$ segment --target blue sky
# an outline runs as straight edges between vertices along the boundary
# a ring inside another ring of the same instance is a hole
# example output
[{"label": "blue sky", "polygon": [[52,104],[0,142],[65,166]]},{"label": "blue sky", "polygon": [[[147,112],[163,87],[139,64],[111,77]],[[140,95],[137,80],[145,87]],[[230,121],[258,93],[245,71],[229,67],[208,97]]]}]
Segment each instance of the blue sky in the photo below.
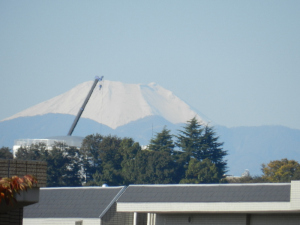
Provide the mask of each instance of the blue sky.
[{"label": "blue sky", "polygon": [[299,111],[300,77],[300,1],[189,1],[164,0],[160,1],[73,1],[0,1],[0,106],[0,120],[65,92],[78,84],[104,75],[106,80],[146,84],[154,82],[168,89],[211,119],[214,123],[230,127],[239,126],[280,125],[300,129]]}]

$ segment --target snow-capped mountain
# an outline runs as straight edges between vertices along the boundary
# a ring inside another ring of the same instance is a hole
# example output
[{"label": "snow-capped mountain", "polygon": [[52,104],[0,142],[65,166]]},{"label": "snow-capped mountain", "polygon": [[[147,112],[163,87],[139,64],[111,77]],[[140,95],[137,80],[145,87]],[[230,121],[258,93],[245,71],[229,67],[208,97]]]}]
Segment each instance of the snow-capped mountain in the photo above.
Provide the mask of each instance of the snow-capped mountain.
[{"label": "snow-capped mountain", "polygon": [[[142,145],[147,145],[152,137],[166,126],[175,136],[185,123],[196,115],[197,120],[210,122],[207,118],[180,99],[171,92],[156,84],[152,83],[147,85],[135,84],[124,84],[120,82],[104,81],[101,89],[96,87],[72,135],[84,137],[90,134],[99,133],[103,135],[115,135],[119,137],[131,137]],[[216,133],[220,138],[220,142],[224,142],[224,149],[229,151],[227,156],[229,173],[235,175],[240,175],[245,169],[249,169],[252,175],[259,174],[262,163],[267,163],[271,160],[286,158],[300,161],[300,130],[291,129],[286,127],[278,126],[243,127],[229,128],[215,125]],[[67,134],[79,110],[92,86],[93,80],[80,84],[63,94],[29,108],[0,122],[0,146],[12,147],[16,139],[36,139],[58,136],[63,136]]]},{"label": "snow-capped mountain", "polygon": [[[113,129],[137,120],[150,116],[160,116],[171,123],[174,124],[184,123],[192,118],[196,116],[197,120],[204,122],[203,118],[187,104],[176,96],[170,91],[154,83],[146,85],[136,84],[126,84],[119,82],[103,80],[102,89],[95,88],[93,93],[81,117],[93,120],[101,124],[103,124]],[[22,117],[29,117],[48,114],[50,113],[59,114],[77,115],[78,111],[85,99],[94,81],[89,81],[80,84],[67,92],[29,108],[3,120],[4,121]]]}]

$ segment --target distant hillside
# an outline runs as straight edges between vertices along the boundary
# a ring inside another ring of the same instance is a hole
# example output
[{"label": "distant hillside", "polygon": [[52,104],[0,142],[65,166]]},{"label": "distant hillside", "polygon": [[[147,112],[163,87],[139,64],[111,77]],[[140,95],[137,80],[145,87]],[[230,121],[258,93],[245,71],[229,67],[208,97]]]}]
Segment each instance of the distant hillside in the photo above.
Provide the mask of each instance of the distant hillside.
[{"label": "distant hillside", "polygon": [[[238,127],[234,128],[229,128],[222,126],[216,126],[216,132],[220,137],[220,141],[224,142],[224,149],[228,150],[228,160],[229,174],[240,176],[245,169],[249,169],[252,175],[261,173],[260,169],[262,163],[267,163],[272,160],[287,158],[296,160],[300,162],[300,130],[292,129],[281,126]],[[0,122],[0,146],[7,146],[11,148],[15,139],[28,138],[44,138],[53,136],[66,135],[74,119],[74,116],[63,114],[47,114],[42,116],[26,117],[21,117],[6,121]],[[168,129],[172,130],[172,134],[177,134],[177,130],[182,128],[182,124],[173,124],[159,116],[149,116],[119,127],[116,129],[112,129],[107,126],[85,118],[81,118],[72,136],[80,136],[84,137],[89,134],[98,133],[105,135],[116,135],[122,137],[132,137],[142,145],[147,145],[152,136],[157,132],[160,132],[165,124]]]},{"label": "distant hillside", "polygon": [[217,126],[217,131],[223,141],[225,142],[224,147],[230,150],[229,153],[228,159],[230,166],[230,170],[234,175],[238,175],[239,168],[249,169],[252,175],[259,174],[261,173],[261,163],[267,163],[270,161],[284,158],[293,159],[300,162],[300,130],[292,129],[282,126],[269,126],[247,127],[225,128],[227,127]]}]

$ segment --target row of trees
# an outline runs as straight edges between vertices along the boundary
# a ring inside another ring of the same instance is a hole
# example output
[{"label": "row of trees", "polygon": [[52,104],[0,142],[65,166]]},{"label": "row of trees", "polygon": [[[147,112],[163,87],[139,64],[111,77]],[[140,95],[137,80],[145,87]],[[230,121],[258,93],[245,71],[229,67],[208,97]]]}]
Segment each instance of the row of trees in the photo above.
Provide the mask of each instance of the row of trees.
[{"label": "row of trees", "polygon": [[114,136],[103,136],[99,134],[88,135],[84,140],[80,149],[58,143],[54,146],[52,150],[47,150],[44,144],[31,145],[30,147],[21,147],[16,154],[16,159],[29,160],[40,160],[48,162],[47,181],[47,186],[79,186],[84,182],[88,185],[100,185],[104,183],[111,185],[146,184],[191,183],[213,183],[220,182],[226,170],[226,162],[223,157],[228,153],[222,149],[222,143],[220,143],[212,127],[200,124],[194,117],[179,131],[179,135],[175,136],[165,127],[151,139],[149,144],[146,149],[142,150],[140,145],[131,138],[121,138]]},{"label": "row of trees", "polygon": [[[218,137],[214,131],[213,127],[202,125],[194,118],[185,124],[176,136],[171,134],[170,130],[165,127],[151,139],[149,145],[143,151],[140,145],[131,138],[122,138],[114,136],[103,136],[99,134],[88,135],[84,140],[80,149],[58,143],[53,146],[52,150],[48,150],[44,144],[37,144],[26,147],[21,147],[18,152],[15,158],[25,160],[40,160],[48,162],[47,179],[47,186],[81,186],[83,182],[87,185],[101,185],[105,183],[112,185],[145,184],[199,183],[240,182],[287,182],[300,179],[300,166],[297,161],[284,159],[273,161],[266,165],[262,165],[263,176],[249,177],[251,176],[229,180],[223,179],[227,167],[224,158],[228,153],[222,148],[223,143],[219,142]],[[3,147],[0,150],[0,158],[12,158],[9,148]]]},{"label": "row of trees", "polygon": [[218,139],[212,127],[201,125],[196,118],[192,118],[179,132],[179,136],[175,136],[176,142],[173,141],[173,136],[166,127],[152,138],[149,145],[145,150],[141,150],[141,146],[130,138],[104,137],[98,134],[87,136],[83,142],[81,150],[83,157],[83,163],[88,184],[93,184],[98,185],[103,183],[107,183],[112,185],[129,184],[157,184],[180,183],[213,183],[220,182],[226,170],[226,162],[223,157],[228,154],[222,148],[222,143],[218,143]]}]

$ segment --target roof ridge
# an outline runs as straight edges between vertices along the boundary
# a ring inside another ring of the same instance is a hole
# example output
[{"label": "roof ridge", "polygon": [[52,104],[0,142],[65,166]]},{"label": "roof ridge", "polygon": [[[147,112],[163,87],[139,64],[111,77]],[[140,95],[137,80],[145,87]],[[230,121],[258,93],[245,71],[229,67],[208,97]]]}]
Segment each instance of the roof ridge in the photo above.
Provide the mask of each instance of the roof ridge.
[{"label": "roof ridge", "polygon": [[42,187],[39,189],[48,190],[63,189],[114,189],[123,188],[126,186],[109,186],[105,187],[99,186],[83,186],[81,187]]},{"label": "roof ridge", "polygon": [[136,186],[141,187],[143,186],[148,187],[191,187],[210,186],[288,186],[292,184],[290,183],[230,183],[228,184],[134,184],[127,186],[130,187]]}]

